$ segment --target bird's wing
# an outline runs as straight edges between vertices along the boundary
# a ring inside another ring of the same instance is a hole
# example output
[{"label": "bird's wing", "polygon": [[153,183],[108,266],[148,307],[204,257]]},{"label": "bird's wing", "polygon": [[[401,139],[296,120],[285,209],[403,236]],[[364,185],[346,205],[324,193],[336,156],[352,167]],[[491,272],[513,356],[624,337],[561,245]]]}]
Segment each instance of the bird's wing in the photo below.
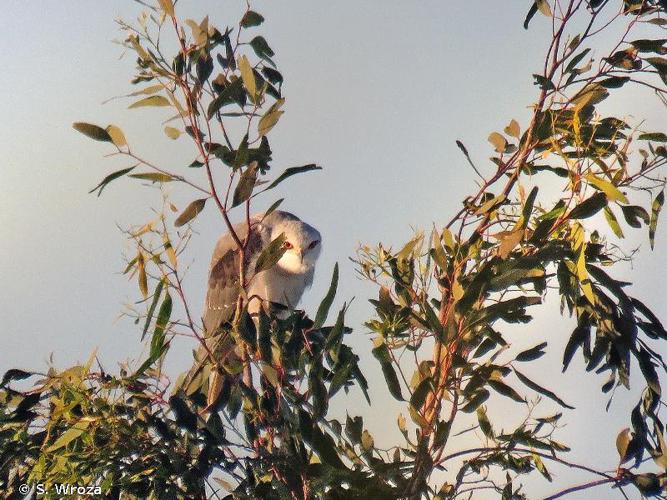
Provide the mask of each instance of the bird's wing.
[{"label": "bird's wing", "polygon": [[[231,234],[227,233],[218,240],[212,256],[209,271],[208,287],[204,309],[203,320],[206,336],[212,335],[220,326],[231,319],[234,313],[240,287],[239,278],[240,251]],[[259,224],[252,224],[245,255],[246,269],[262,248],[262,235],[263,227]],[[235,230],[239,239],[244,240],[247,234],[247,223],[235,225]]]}]

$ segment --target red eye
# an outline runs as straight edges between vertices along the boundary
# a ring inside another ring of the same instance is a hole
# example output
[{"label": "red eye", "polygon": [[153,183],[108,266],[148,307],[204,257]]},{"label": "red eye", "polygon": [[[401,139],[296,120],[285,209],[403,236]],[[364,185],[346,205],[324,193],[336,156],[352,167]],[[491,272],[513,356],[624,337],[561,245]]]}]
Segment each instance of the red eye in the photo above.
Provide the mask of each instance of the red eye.
[{"label": "red eye", "polygon": [[283,244],[283,248],[288,249],[292,249],[293,247],[293,246],[290,242],[286,241]]},{"label": "red eye", "polygon": [[310,244],[308,248],[311,249],[315,248],[318,244],[320,242],[316,240],[314,241]]}]

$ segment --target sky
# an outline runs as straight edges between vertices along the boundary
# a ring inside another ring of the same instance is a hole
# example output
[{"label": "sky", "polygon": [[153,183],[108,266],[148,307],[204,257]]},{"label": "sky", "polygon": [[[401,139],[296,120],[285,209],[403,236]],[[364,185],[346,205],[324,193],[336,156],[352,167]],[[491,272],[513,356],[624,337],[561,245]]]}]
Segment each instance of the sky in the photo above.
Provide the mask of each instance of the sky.
[{"label": "sky", "polygon": [[[285,78],[286,113],[270,135],[275,170],[315,162],[325,170],[295,177],[257,205],[258,211],[285,196],[283,206],[320,230],[324,246],[314,284],[301,305],[312,311],[326,292],[334,262],[341,264],[341,277],[336,307],[353,299],[347,319],[354,332],[348,340],[360,356],[371,386],[374,404],[369,408],[355,391],[334,405],[335,413],[361,413],[377,441],[397,439],[396,416],[401,408],[383,393],[384,381],[371,355],[371,338],[363,324],[372,315],[368,302],[378,291],[356,277],[351,260],[360,244],[400,245],[418,228],[427,229],[451,218],[464,197],[475,189],[474,176],[454,142],[461,139],[484,172],[491,172],[489,132],[502,129],[513,117],[524,127],[537,92],[530,74],[539,72],[549,27],[546,18],[536,16],[527,32],[521,26],[530,2],[350,1],[281,3],[265,1],[252,2],[267,20],[260,30],[276,53],[275,59]],[[142,353],[139,328],[119,314],[139,297],[136,285],[121,274],[130,246],[119,228],[144,223],[161,204],[161,192],[136,182],[115,182],[99,198],[87,192],[108,173],[128,165],[118,158],[103,158],[111,149],[71,130],[74,121],[119,125],[136,151],[166,168],[180,169],[195,157],[191,145],[164,137],[160,123],[167,115],[161,110],[127,110],[127,99],[107,99],[130,92],[134,63],[114,41],[122,38],[114,19],[134,20],[141,8],[129,1],[93,2],[83,0],[29,2],[5,0],[0,25],[0,93],[2,97],[0,188],[0,322],[3,326],[0,372],[13,367],[43,370],[51,355],[58,368],[83,360],[96,348],[107,370]],[[559,395],[578,409],[567,413],[560,440],[573,444],[572,459],[613,470],[617,461],[614,441],[637,397],[638,383],[630,394],[618,394],[608,414],[599,387],[604,380],[584,373],[581,362],[575,362],[566,374],[560,375],[560,356],[573,322],[562,318],[553,299],[537,315],[534,323],[510,333],[514,345],[529,347],[548,337],[549,353],[527,373],[544,382],[552,380]],[[646,235],[636,232],[623,244],[643,251],[615,277],[636,282],[631,290],[664,318],[667,312],[662,286],[666,278],[664,251],[667,236],[664,223],[657,234],[657,251],[650,252]],[[194,310],[201,310],[210,251],[224,228],[211,209],[197,219],[194,237],[185,258],[189,268],[184,282]],[[665,110],[647,91],[626,92],[609,107],[659,127],[665,123]],[[177,9],[196,20],[208,14],[215,25],[234,22],[242,4],[238,1],[180,1]],[[553,485],[537,477],[527,482],[529,497],[537,497],[586,480],[587,476],[556,468]],[[191,346],[185,340],[170,351],[169,365],[174,372],[189,366]],[[193,194],[176,185],[165,190],[180,209],[193,199]],[[606,498],[610,492],[600,489],[570,498]],[[505,402],[491,400],[500,415]]]}]

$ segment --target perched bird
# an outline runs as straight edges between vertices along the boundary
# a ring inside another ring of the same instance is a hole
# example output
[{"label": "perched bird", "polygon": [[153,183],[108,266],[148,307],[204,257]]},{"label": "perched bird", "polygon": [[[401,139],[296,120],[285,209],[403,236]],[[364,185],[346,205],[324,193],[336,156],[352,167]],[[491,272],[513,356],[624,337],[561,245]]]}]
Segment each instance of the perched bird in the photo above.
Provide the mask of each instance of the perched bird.
[{"label": "perched bird", "polygon": [[[273,302],[292,308],[296,306],[305,290],[312,284],[316,261],[321,251],[321,235],[317,230],[289,212],[275,211],[266,216],[259,214],[252,217],[245,258],[246,262],[246,292],[249,300],[248,307],[251,314]],[[204,328],[209,335],[231,318],[234,314],[240,288],[239,275],[240,251],[236,242],[230,233],[226,233],[218,241],[213,253],[209,269],[208,287],[203,316]],[[255,275],[255,264],[263,249],[281,234],[285,235],[283,245],[285,252],[276,265]],[[234,226],[234,230],[242,242],[247,236],[248,225],[245,221]]]},{"label": "perched bird", "polygon": [[[258,214],[250,218],[250,229],[246,220],[234,226],[234,232],[242,242],[247,239],[245,254],[245,287],[249,313],[253,315],[262,308],[266,309],[273,303],[292,309],[297,305],[303,293],[312,283],[316,262],[321,251],[321,235],[316,229],[289,212],[274,211],[269,214]],[[214,402],[220,390],[221,383],[225,376],[221,367],[238,361],[238,353],[233,337],[227,333],[217,334],[219,327],[233,320],[241,287],[240,265],[241,252],[232,234],[228,232],[219,239],[214,249],[209,269],[208,286],[203,314],[204,332],[209,350],[215,355],[216,369],[211,371],[209,379],[208,407]],[[258,257],[269,244],[283,234],[283,245],[284,253],[275,265],[265,270],[255,273]],[[186,377],[183,388],[187,389],[201,371],[203,363],[197,363]],[[201,361],[207,358],[206,350],[202,348],[196,357]]]}]

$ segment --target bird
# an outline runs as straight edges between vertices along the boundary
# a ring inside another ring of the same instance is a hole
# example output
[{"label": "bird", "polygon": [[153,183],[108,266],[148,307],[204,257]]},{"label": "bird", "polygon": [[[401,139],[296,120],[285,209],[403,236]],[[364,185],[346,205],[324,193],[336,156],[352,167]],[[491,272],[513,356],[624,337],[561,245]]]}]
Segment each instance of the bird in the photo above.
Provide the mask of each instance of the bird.
[{"label": "bird", "polygon": [[[238,364],[239,352],[232,336],[224,331],[218,335],[219,328],[233,320],[242,286],[240,272],[241,251],[237,239],[242,242],[247,241],[245,251],[245,295],[249,315],[256,316],[260,309],[268,310],[272,305],[280,305],[282,310],[291,311],[297,306],[305,290],[312,285],[316,264],[322,248],[322,239],[319,231],[293,214],[285,211],[275,210],[269,213],[260,213],[252,216],[247,220],[233,226],[234,236],[231,231],[222,235],[216,243],[209,266],[208,283],[202,319],[205,337],[209,351],[215,355],[216,370],[210,370],[207,409],[215,401],[225,374],[222,365]],[[274,266],[255,272],[258,258],[269,244],[282,235],[284,252]],[[185,389],[201,370],[203,362],[195,364],[186,378]],[[196,357],[201,360],[210,357],[203,346]]]}]

